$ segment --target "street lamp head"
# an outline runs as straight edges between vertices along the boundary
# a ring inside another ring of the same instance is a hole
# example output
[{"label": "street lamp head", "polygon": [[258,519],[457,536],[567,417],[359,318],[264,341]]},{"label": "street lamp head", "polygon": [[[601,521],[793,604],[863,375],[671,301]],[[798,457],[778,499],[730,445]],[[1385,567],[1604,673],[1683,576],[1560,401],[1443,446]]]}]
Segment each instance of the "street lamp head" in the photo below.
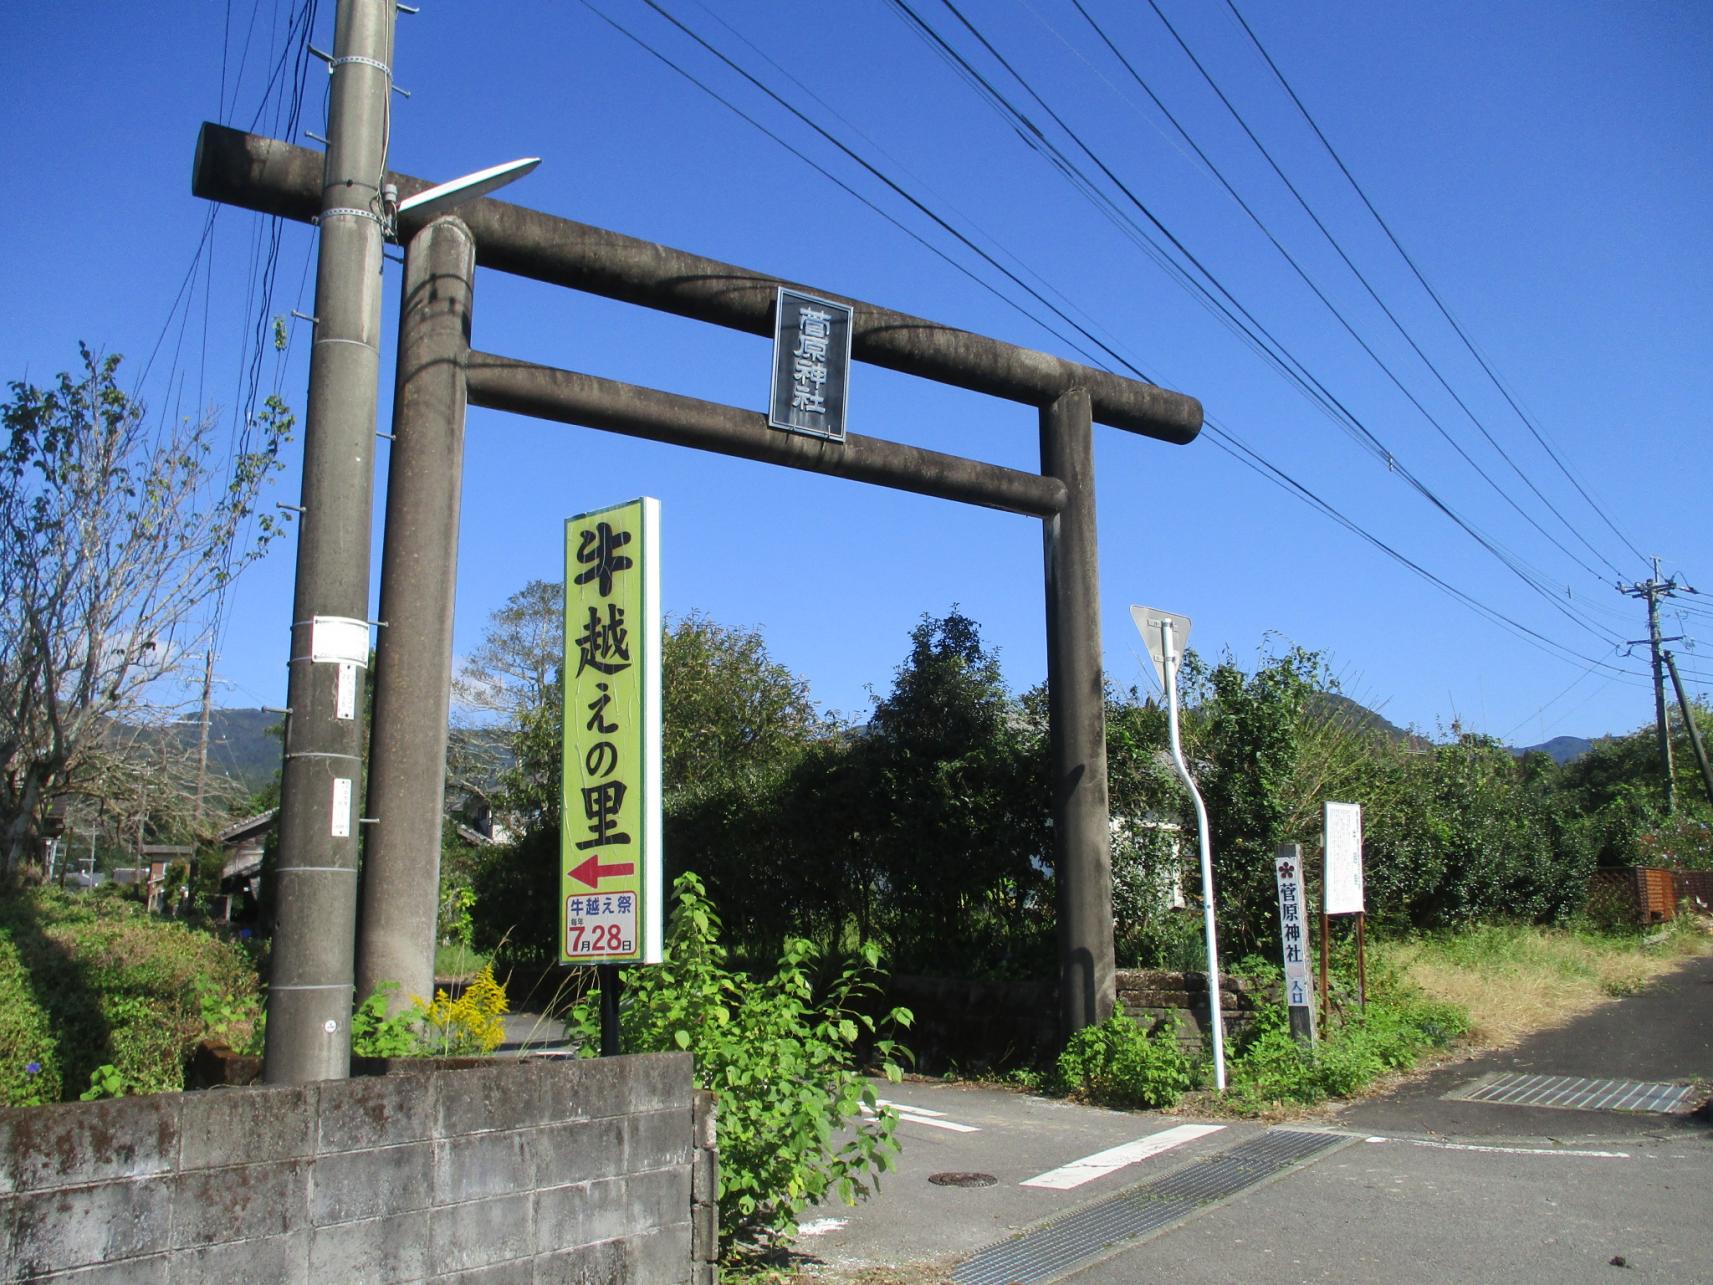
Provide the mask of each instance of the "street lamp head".
[{"label": "street lamp head", "polygon": [[540,157],[527,157],[490,167],[427,189],[398,203],[395,216],[399,224],[407,223],[413,228],[420,228],[433,219],[528,174],[540,163]]}]

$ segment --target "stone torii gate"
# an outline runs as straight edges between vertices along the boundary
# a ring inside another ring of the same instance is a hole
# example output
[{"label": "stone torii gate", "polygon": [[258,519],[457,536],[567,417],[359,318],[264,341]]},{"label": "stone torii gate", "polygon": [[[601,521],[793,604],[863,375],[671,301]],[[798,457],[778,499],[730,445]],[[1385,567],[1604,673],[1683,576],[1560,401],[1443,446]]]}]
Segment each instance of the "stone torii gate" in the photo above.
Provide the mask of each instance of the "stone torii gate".
[{"label": "stone torii gate", "polygon": [[[1109,1017],[1115,1005],[1109,821],[1092,438],[1094,421],[1179,445],[1197,437],[1203,414],[1196,399],[1045,354],[494,199],[479,199],[424,226],[397,229],[406,251],[381,586],[382,629],[377,648],[367,836],[356,980],[361,995],[388,979],[419,995],[431,989],[465,410],[471,404],[809,470],[1036,517],[1043,524],[1054,852],[1060,946],[1060,1016],[1063,1035]],[[1042,470],[1035,474],[852,433],[840,444],[769,429],[766,415],[474,350],[469,347],[471,297],[476,264],[768,337],[779,286],[802,290],[852,306],[852,359],[1038,407]],[[324,161],[322,153],[206,123],[199,139],[193,186],[198,196],[302,221],[313,221],[322,206]],[[402,198],[427,189],[427,181],[389,173]],[[351,984],[334,962],[320,985]]]}]

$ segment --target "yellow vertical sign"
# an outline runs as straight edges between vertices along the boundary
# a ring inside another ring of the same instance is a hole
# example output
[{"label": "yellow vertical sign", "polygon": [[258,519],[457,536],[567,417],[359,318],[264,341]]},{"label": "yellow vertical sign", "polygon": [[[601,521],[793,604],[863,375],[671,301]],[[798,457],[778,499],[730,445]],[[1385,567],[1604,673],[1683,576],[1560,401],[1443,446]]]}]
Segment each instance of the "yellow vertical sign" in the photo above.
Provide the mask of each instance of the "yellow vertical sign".
[{"label": "yellow vertical sign", "polygon": [[660,621],[658,561],[658,501],[644,498],[568,519],[565,528],[565,641],[559,958],[562,964],[660,962],[662,942],[660,800]]}]

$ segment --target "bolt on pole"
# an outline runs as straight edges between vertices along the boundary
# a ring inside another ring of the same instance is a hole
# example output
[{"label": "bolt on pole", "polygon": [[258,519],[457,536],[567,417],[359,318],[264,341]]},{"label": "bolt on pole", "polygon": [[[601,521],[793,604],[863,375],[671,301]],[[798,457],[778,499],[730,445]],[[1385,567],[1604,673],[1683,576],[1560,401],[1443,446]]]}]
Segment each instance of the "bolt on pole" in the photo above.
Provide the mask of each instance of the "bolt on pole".
[{"label": "bolt on pole", "polygon": [[286,740],[282,777],[274,933],[264,1070],[268,1083],[287,1084],[348,1076],[363,744],[364,688],[368,649],[369,553],[372,512],[384,210],[381,197],[392,83],[395,0],[338,0],[331,72],[328,138],[320,206],[314,341],[310,361],[299,534],[289,662]]}]

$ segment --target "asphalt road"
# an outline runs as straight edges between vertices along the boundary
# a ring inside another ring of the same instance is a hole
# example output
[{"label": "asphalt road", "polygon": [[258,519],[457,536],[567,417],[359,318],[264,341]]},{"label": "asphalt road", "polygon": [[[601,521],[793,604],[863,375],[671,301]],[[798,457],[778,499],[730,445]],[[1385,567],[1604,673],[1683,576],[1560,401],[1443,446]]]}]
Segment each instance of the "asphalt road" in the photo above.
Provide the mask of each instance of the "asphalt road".
[{"label": "asphalt road", "polygon": [[[1713,1075],[1713,958],[1706,957],[1644,991],[1507,1051],[1455,1062],[1383,1096],[1289,1130],[1326,1129],[1341,1135],[1336,1145],[1281,1174],[1199,1207],[1143,1240],[1087,1246],[1100,1259],[1054,1279],[1088,1285],[1152,1281],[1540,1282],[1627,1281],[1713,1282],[1713,1130],[1706,1116],[1552,1109],[1446,1098],[1485,1076],[1510,1073],[1698,1083],[1704,1091]],[[1198,1134],[1180,1117],[1100,1111],[993,1089],[915,1081],[881,1093],[911,1109],[901,1125],[902,1161],[875,1198],[855,1208],[827,1207],[800,1243],[812,1271],[834,1279],[870,1265],[900,1268],[903,1279],[944,1279],[981,1248],[1016,1237],[1157,1178],[1181,1181],[1216,1157],[1269,1133],[1265,1126],[1241,1122]],[[1129,1144],[1117,1168],[1076,1161]],[[991,1177],[991,1185],[943,1185],[958,1174]],[[1069,1165],[1071,1171],[1043,1185],[1038,1180]]]}]

